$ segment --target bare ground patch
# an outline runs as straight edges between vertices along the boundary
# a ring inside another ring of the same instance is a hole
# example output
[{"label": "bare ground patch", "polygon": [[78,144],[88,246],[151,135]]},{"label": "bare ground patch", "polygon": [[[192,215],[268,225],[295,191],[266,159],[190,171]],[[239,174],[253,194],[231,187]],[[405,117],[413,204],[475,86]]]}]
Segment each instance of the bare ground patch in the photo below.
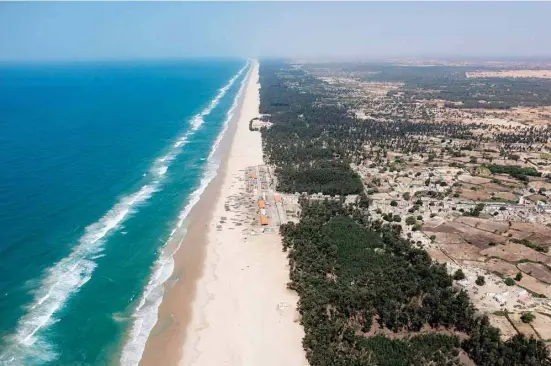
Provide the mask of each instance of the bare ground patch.
[{"label": "bare ground patch", "polygon": [[546,341],[551,341],[551,318],[548,316],[542,314],[536,313],[535,318],[531,324],[532,326],[542,339]]},{"label": "bare ground patch", "polygon": [[527,274],[541,281],[551,285],[551,273],[543,264],[526,262],[524,263],[519,263],[517,266],[518,268]]},{"label": "bare ground patch", "polygon": [[531,291],[536,293],[545,295],[547,298],[551,298],[551,286],[550,286],[535,279],[535,278],[525,274],[522,279],[517,283],[521,286]]},{"label": "bare ground patch", "polygon": [[534,250],[523,245],[514,243],[507,243],[503,245],[497,245],[486,249],[481,252],[481,254],[490,257],[498,257],[511,262],[517,262],[523,259],[527,259],[536,262],[549,263],[549,258],[541,253]]},{"label": "bare ground patch", "polygon": [[477,261],[482,261],[486,258],[480,255],[480,249],[473,245],[468,244],[441,244],[440,247],[443,252],[451,257],[456,260]]},{"label": "bare ground patch", "polygon": [[461,216],[463,217],[459,217],[454,221],[459,222],[472,227],[478,229],[492,233],[497,234],[502,234],[506,232],[509,228],[509,223],[505,222],[500,222],[490,221],[486,219],[479,218],[473,217]]},{"label": "bare ground patch", "polygon": [[509,314],[509,318],[514,326],[519,332],[524,334],[528,336],[532,336],[536,338],[539,338],[537,334],[534,330],[529,324],[525,323],[522,322],[520,318],[522,314],[518,313],[512,313],[514,314]]},{"label": "bare ground patch", "polygon": [[510,338],[517,334],[518,334],[516,330],[510,322],[505,316],[500,316],[491,314],[489,316],[489,320],[492,326],[496,327],[496,328],[500,329],[501,333],[501,339],[505,340]]},{"label": "bare ground patch", "polygon": [[469,264],[488,271],[492,272],[496,272],[501,274],[505,276],[513,276],[519,271],[515,265],[496,258],[492,258],[485,262],[470,262]]},{"label": "bare ground patch", "polygon": [[466,72],[467,78],[540,78],[551,79],[551,69],[534,70],[520,69],[518,70],[507,70],[485,71]]},{"label": "bare ground patch", "polygon": [[479,201],[485,201],[490,199],[491,195],[482,191],[476,191],[467,189],[463,189],[460,195],[460,197],[461,197],[468,200]]}]

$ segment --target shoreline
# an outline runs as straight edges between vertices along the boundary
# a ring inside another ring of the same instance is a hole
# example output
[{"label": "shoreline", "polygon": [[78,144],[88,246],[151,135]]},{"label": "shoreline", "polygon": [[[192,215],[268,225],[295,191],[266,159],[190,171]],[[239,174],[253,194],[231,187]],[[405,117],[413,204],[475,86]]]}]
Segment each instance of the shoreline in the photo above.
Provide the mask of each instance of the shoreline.
[{"label": "shoreline", "polygon": [[214,155],[220,162],[216,175],[208,185],[195,206],[191,209],[182,229],[178,242],[171,245],[178,247],[173,257],[174,261],[174,268],[170,277],[164,284],[164,296],[158,309],[157,320],[147,339],[139,365],[178,365],[182,352],[181,348],[186,336],[187,328],[191,315],[191,306],[196,294],[196,283],[203,273],[203,265],[206,253],[205,246],[207,239],[204,223],[210,222],[214,214],[214,207],[217,197],[221,192],[222,184],[228,162],[227,156],[229,152],[241,113],[242,108],[253,66],[245,77],[242,93],[238,97],[235,113],[229,122],[226,130]]},{"label": "shoreline", "polygon": [[245,192],[245,172],[248,167],[263,165],[261,137],[259,131],[249,132],[249,121],[259,115],[259,87],[258,62],[253,61],[234,115],[216,153],[221,159],[218,173],[207,187],[200,200],[190,213],[186,235],[174,257],[175,265],[172,276],[165,284],[165,294],[159,309],[157,323],[149,335],[140,365],[244,365],[308,365],[302,345],[304,334],[296,307],[299,294],[286,288],[289,277],[288,258],[282,250],[281,241],[277,228],[267,233],[249,235],[254,226],[251,222],[258,214],[251,209],[258,198]]}]

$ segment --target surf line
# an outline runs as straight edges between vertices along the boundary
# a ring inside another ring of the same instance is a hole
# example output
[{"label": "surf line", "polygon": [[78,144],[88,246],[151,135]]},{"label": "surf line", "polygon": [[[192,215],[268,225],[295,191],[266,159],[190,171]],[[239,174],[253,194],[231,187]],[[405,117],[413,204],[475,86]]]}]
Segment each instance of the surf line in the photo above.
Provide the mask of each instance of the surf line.
[{"label": "surf line", "polygon": [[[157,320],[158,310],[164,294],[164,284],[170,277],[174,269],[174,255],[179,249],[183,239],[181,239],[176,247],[168,254],[162,249],[151,276],[138,305],[133,315],[134,321],[130,331],[129,339],[124,345],[120,361],[122,366],[134,366],[138,365],[142,357],[148,337]],[[203,172],[199,185],[189,197],[188,201],[179,216],[179,221],[162,248],[166,248],[192,209],[199,200],[208,185],[215,178],[220,164],[213,161],[213,156],[228,128],[230,122],[234,115],[239,99],[242,95],[247,77],[243,77],[239,89],[231,106],[226,113],[226,117],[217,138],[212,147],[207,159],[207,164]],[[248,61],[242,71],[249,67],[252,63]]]},{"label": "surf line", "polygon": [[[39,331],[55,322],[54,316],[65,304],[67,300],[91,279],[93,272],[97,265],[95,261],[104,248],[105,237],[119,229],[121,224],[132,214],[136,212],[136,208],[147,201],[160,187],[163,178],[171,161],[176,158],[188,140],[204,124],[204,118],[211,113],[235,82],[249,65],[248,61],[218,92],[208,105],[199,113],[193,117],[190,129],[174,143],[169,153],[154,162],[152,169],[154,177],[150,182],[144,185],[137,191],[123,197],[102,217],[96,222],[86,227],[85,232],[69,255],[62,259],[46,270],[38,288],[35,292],[33,302],[26,307],[26,312],[18,321],[15,334],[8,336],[8,344],[0,355],[0,361],[10,364],[17,364],[30,358],[45,361],[51,361],[57,358],[52,346],[39,336]],[[32,349],[33,345],[42,347],[41,354]]]}]

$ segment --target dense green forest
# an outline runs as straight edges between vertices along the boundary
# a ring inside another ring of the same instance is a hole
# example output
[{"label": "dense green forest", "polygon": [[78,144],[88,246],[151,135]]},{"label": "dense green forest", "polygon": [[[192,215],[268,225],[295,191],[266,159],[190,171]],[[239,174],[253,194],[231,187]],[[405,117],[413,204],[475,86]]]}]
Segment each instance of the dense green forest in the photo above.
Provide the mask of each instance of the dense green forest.
[{"label": "dense green forest", "polygon": [[336,194],[361,193],[357,205],[344,206],[344,199],[318,202],[301,199],[300,222],[282,225],[283,248],[288,251],[290,266],[290,281],[288,286],[300,294],[299,310],[305,333],[303,344],[310,364],[314,366],[407,365],[461,365],[467,357],[479,365],[551,365],[544,342],[519,336],[501,342],[498,330],[490,326],[487,318],[477,316],[467,294],[454,288],[452,279],[444,266],[434,263],[425,251],[412,246],[409,241],[400,237],[400,226],[371,220],[366,209],[370,202],[363,193],[360,179],[349,166],[362,161],[365,143],[374,142],[379,146],[399,146],[403,150],[423,152],[424,147],[411,137],[426,135],[470,136],[469,130],[461,126],[443,123],[410,123],[406,121],[381,122],[376,124],[359,121],[349,114],[344,106],[323,103],[328,97],[319,86],[319,81],[299,69],[284,63],[265,61],[260,66],[260,91],[261,113],[274,125],[262,131],[265,160],[276,166],[278,189],[287,192],[300,192]]},{"label": "dense green forest", "polygon": [[[269,129],[262,129],[265,160],[276,165],[276,174],[278,178],[278,190],[292,193],[296,192],[319,193],[335,195],[358,194],[363,190],[359,176],[350,167],[349,147],[343,136],[348,136],[347,128],[350,123],[350,118],[345,110],[316,104],[319,96],[301,91],[299,85],[293,89],[284,84],[290,79],[311,86],[317,83],[316,79],[307,76],[301,71],[288,70],[285,74],[278,74],[281,64],[262,63],[260,75],[260,113],[271,115],[269,119],[274,125]],[[339,126],[342,131],[329,131],[328,125]]]},{"label": "dense green forest", "polygon": [[[448,275],[444,266],[434,263],[425,251],[412,247],[407,240],[400,238],[398,227],[376,223],[372,225],[359,207],[346,207],[339,201],[311,202],[303,199],[300,224],[284,224],[281,230],[285,250],[289,250],[289,257],[291,270],[289,286],[300,294],[299,310],[306,335],[303,344],[311,365],[448,365],[461,364],[460,353],[465,352],[478,365],[551,365],[544,342],[519,336],[505,342],[500,340],[498,330],[490,326],[486,317],[475,317],[475,311],[466,293],[452,288],[452,278]],[[385,335],[374,335],[369,332],[377,328]]]}]

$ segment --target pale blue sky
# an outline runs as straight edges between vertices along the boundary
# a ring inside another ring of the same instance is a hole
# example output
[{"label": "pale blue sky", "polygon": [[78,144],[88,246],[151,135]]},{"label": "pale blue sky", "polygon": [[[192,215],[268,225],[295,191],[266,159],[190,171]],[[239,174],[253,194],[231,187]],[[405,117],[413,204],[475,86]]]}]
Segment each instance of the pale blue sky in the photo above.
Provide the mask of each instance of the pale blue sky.
[{"label": "pale blue sky", "polygon": [[398,57],[403,56],[504,57],[551,56],[551,3],[332,3],[103,3],[0,3],[0,60],[60,60],[166,58],[213,56],[234,56],[243,57],[258,56],[364,58]]}]

